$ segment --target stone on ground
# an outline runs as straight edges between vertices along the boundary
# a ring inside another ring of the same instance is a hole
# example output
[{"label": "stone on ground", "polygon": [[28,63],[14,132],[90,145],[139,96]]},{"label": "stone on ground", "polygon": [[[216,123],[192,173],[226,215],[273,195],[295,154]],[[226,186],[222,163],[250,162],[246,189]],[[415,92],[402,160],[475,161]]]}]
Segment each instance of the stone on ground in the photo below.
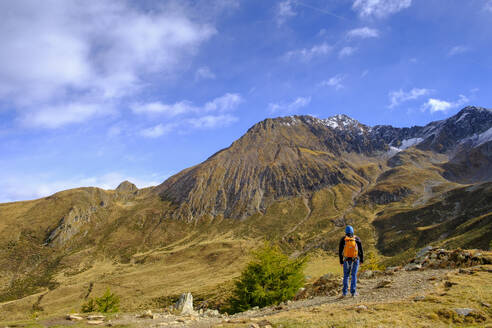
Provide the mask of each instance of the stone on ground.
[{"label": "stone on ground", "polygon": [[68,314],[67,316],[67,320],[76,321],[80,321],[84,319],[83,317],[78,314]]},{"label": "stone on ground", "polygon": [[179,299],[174,306],[175,309],[181,314],[195,314],[195,312],[193,308],[193,298],[192,294],[189,292],[187,293],[183,293],[180,297]]},{"label": "stone on ground", "polygon": [[469,308],[457,308],[453,310],[459,315],[467,316],[468,315],[473,312],[476,312],[476,310]]}]

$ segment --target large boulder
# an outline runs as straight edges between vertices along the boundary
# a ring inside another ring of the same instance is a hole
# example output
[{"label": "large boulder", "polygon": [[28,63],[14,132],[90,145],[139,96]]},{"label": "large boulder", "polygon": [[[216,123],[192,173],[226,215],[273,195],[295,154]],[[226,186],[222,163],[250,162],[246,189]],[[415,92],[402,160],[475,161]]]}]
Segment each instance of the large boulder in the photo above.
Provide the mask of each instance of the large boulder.
[{"label": "large boulder", "polygon": [[182,293],[179,299],[175,304],[173,308],[181,314],[194,314],[195,312],[193,308],[193,298],[192,294],[190,292],[186,293]]}]

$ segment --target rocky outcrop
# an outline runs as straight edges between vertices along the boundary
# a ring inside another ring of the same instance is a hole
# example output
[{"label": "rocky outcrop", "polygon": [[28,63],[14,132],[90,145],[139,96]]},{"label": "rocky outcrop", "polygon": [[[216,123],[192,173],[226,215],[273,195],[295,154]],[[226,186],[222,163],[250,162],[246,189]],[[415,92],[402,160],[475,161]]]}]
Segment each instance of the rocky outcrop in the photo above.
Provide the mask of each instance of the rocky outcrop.
[{"label": "rocky outcrop", "polygon": [[71,208],[69,212],[65,216],[61,218],[58,224],[54,229],[49,232],[47,237],[45,241],[45,245],[54,246],[58,246],[63,245],[74,237],[74,236],[83,231],[87,231],[89,225],[93,217],[97,210],[97,207],[91,206],[88,208],[81,208],[76,206]]},{"label": "rocky outcrop", "polygon": [[189,293],[182,293],[178,301],[174,304],[173,309],[179,313],[182,314],[194,314],[195,312],[193,308],[193,298],[192,294],[188,292]]},{"label": "rocky outcrop", "polygon": [[341,284],[341,279],[332,275],[328,274],[321,277],[312,284],[308,284],[299,291],[295,297],[296,300],[305,299],[312,297],[319,296],[334,296],[339,292]]},{"label": "rocky outcrop", "polygon": [[376,189],[374,189],[365,194],[361,199],[361,202],[366,203],[374,203],[380,205],[387,204],[392,202],[396,202],[401,200],[412,193],[411,189],[405,187],[401,187],[391,191]]},{"label": "rocky outcrop", "polygon": [[492,264],[492,254],[476,250],[460,250],[462,249],[448,250],[427,246],[418,252],[415,258],[403,268],[408,271],[417,270],[428,268],[436,269],[439,268],[462,268],[485,264]]},{"label": "rocky outcrop", "polygon": [[134,193],[138,191],[138,189],[135,184],[132,183],[128,181],[123,181],[123,182],[119,184],[117,188],[115,189],[117,193]]}]

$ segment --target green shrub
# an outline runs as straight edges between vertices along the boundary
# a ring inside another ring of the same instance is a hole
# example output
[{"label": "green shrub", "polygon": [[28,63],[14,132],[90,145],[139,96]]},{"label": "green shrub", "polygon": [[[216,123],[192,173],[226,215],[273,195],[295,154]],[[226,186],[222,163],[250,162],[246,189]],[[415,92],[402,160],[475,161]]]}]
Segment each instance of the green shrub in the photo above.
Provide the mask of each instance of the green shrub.
[{"label": "green shrub", "polygon": [[278,246],[272,246],[266,244],[261,248],[253,253],[253,259],[246,267],[237,281],[235,281],[235,287],[233,295],[229,301],[229,307],[227,311],[232,313],[244,311],[256,306],[262,307],[282,302],[293,298],[301,287],[304,285],[305,279],[303,271],[306,263],[306,258],[290,260],[286,255],[282,253]]},{"label": "green shrub", "polygon": [[110,313],[114,313],[119,311],[119,297],[112,293],[111,293],[109,287],[104,294],[100,297],[96,297],[95,299],[91,298],[83,305],[81,311],[85,313],[91,312]]},{"label": "green shrub", "polygon": [[361,271],[371,270],[372,271],[381,271],[385,270],[385,267],[378,258],[376,254],[373,252],[368,252],[364,257],[364,264],[361,265]]},{"label": "green shrub", "polygon": [[81,311],[84,313],[97,312],[97,305],[94,299],[92,298],[90,298],[87,302],[82,305]]}]

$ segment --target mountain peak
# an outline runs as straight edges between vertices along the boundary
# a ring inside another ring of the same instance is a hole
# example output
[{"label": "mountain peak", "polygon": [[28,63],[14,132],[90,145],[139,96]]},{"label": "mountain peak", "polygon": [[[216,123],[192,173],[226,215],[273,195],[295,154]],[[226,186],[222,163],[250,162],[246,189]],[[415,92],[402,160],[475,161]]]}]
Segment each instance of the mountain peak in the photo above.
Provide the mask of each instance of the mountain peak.
[{"label": "mountain peak", "polygon": [[138,189],[135,184],[134,184],[129,181],[125,180],[126,181],[121,182],[116,189],[116,191],[121,192],[134,192],[138,190]]},{"label": "mountain peak", "polygon": [[362,132],[369,129],[367,126],[362,124],[358,121],[344,114],[339,114],[320,120],[323,124],[333,129],[340,130],[357,130],[358,132]]}]

